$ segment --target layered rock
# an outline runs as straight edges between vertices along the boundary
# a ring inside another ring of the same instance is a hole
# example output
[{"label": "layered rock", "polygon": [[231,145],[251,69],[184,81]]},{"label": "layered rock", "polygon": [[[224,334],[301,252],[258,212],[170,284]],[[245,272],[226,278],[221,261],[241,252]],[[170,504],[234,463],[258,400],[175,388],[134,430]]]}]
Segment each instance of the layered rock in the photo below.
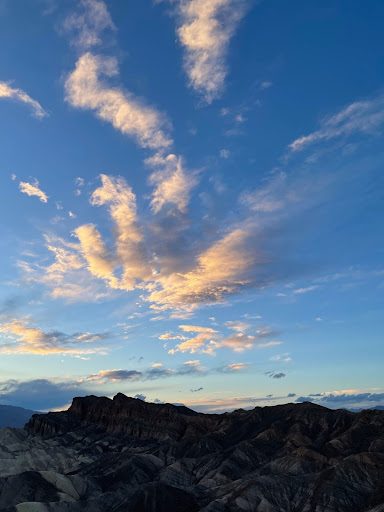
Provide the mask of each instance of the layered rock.
[{"label": "layered rock", "polygon": [[[344,410],[330,410],[310,403],[276,406],[216,415],[199,414],[187,408],[166,404],[150,404],[118,394],[113,400],[103,397],[75,398],[68,411],[33,416],[25,431],[10,431],[0,435],[0,510],[88,511],[173,512],[236,512],[384,512],[384,411],[364,411],[355,414]],[[17,496],[10,494],[9,488],[18,488]],[[52,455],[55,450],[58,456],[56,461]]]}]

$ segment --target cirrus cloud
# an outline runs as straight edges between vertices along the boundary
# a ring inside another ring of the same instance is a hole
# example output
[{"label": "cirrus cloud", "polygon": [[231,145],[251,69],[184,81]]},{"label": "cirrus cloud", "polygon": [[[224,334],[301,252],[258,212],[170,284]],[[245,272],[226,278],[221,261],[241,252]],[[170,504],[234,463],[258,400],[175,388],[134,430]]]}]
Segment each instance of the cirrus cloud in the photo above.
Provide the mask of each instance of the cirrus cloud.
[{"label": "cirrus cloud", "polygon": [[7,82],[0,81],[0,99],[7,99],[22,103],[28,106],[32,111],[33,115],[37,118],[41,119],[48,116],[48,113],[46,112],[38,101],[34,99],[21,89],[13,87]]}]

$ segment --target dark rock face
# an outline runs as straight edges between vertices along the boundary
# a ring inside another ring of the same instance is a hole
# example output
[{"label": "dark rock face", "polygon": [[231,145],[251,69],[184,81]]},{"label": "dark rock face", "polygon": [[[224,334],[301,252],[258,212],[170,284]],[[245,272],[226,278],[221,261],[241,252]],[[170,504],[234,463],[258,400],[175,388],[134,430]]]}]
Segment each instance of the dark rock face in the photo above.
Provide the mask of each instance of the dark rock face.
[{"label": "dark rock face", "polygon": [[14,511],[159,512],[236,512],[384,512],[384,412],[372,410],[353,413],[342,410],[330,410],[310,403],[276,406],[216,415],[199,414],[184,407],[150,404],[118,394],[113,400],[95,397],[75,398],[69,411],[33,416],[24,431],[10,430],[0,431],[0,510]]}]

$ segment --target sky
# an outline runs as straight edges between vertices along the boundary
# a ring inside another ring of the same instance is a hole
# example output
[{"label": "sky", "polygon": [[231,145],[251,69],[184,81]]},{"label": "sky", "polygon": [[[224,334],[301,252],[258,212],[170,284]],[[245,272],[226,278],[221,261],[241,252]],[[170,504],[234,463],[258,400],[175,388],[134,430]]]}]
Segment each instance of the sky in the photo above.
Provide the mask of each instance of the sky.
[{"label": "sky", "polygon": [[334,409],[384,406],[383,356],[384,280],[383,208],[384,184],[384,50],[382,24],[384,4],[381,0],[286,1],[282,0],[67,0],[0,0],[0,211],[2,234],[0,241],[0,402],[39,410],[62,409],[76,396],[125,394],[153,402],[181,403],[201,412],[215,412],[309,400]]}]

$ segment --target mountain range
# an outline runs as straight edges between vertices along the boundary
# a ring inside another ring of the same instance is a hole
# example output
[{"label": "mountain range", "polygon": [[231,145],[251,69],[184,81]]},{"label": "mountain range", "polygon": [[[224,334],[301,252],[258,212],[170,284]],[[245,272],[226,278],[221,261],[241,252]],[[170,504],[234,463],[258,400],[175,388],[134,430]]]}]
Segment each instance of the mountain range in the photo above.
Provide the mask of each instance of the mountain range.
[{"label": "mountain range", "polygon": [[0,429],[0,510],[10,512],[242,512],[384,512],[384,411],[370,410],[355,413],[344,410],[331,410],[308,402],[234,411],[222,414],[201,414],[182,406],[147,403],[118,393],[113,399],[93,396],[74,399],[68,411],[33,415],[24,429]]},{"label": "mountain range", "polygon": [[24,426],[34,413],[36,415],[36,411],[31,410],[20,407],[17,407],[9,405],[4,405],[0,404],[0,428],[8,427],[12,427],[19,428]]}]

